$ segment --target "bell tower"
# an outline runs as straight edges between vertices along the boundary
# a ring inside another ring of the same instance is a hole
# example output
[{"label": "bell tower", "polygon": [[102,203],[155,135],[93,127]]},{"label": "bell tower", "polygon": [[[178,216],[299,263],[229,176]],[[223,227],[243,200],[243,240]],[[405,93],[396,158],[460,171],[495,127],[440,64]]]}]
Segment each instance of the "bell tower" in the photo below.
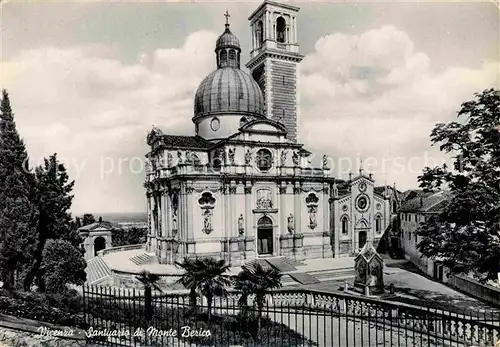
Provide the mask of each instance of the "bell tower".
[{"label": "bell tower", "polygon": [[303,58],[299,51],[297,32],[297,17],[299,8],[291,5],[266,0],[249,17],[252,35],[252,42],[250,56],[250,60],[246,65],[254,79],[259,85],[264,95],[266,116],[270,119],[284,124],[288,133],[287,137],[290,141],[297,142],[299,137],[299,131],[298,127],[300,100],[298,88],[299,76],[299,64]]}]

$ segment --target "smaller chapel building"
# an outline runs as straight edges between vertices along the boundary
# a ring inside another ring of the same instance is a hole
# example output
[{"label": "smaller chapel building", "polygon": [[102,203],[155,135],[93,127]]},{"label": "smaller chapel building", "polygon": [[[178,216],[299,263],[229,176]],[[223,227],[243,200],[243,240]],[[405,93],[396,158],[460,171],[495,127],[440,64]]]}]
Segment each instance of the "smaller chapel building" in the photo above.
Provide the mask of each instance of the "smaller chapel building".
[{"label": "smaller chapel building", "polygon": [[299,142],[299,65],[303,57],[299,52],[297,37],[298,7],[266,0],[249,18],[252,35],[252,48],[247,66],[251,74],[241,71],[241,50],[238,38],[232,34],[227,19],[224,31],[215,44],[215,60],[217,68],[202,81],[194,97],[194,134],[190,136],[167,135],[155,126],[146,138],[151,150],[146,155],[146,190],[148,214],[147,249],[156,254],[161,263],[172,264],[186,257],[207,256],[224,259],[233,266],[243,264],[260,257],[285,256],[297,260],[346,256],[357,253],[367,241],[378,242],[396,215],[391,206],[398,204],[390,187],[375,187],[373,177],[362,174],[345,182],[331,176],[326,154],[318,168],[310,164],[311,153]]}]

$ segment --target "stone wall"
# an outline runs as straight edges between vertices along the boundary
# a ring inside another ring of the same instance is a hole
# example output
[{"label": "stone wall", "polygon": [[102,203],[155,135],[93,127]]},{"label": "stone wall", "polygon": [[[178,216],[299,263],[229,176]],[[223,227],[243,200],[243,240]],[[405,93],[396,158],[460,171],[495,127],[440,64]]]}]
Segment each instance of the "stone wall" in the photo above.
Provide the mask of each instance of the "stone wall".
[{"label": "stone wall", "polygon": [[28,331],[21,331],[3,327],[0,327],[0,347],[65,347],[83,347],[87,345],[85,339],[73,340],[60,338],[56,337],[42,336],[36,332]]},{"label": "stone wall", "polygon": [[[80,329],[58,326],[48,323],[2,314],[0,314],[0,347],[82,347],[86,346],[86,340],[84,331]],[[71,337],[61,337],[61,333]],[[42,335],[40,329],[42,329],[46,332]],[[54,334],[59,334],[59,337],[55,337]]]},{"label": "stone wall", "polygon": [[448,285],[472,296],[497,306],[500,306],[500,288],[493,287],[487,284],[482,284],[469,277],[458,275],[451,275],[448,280]]}]

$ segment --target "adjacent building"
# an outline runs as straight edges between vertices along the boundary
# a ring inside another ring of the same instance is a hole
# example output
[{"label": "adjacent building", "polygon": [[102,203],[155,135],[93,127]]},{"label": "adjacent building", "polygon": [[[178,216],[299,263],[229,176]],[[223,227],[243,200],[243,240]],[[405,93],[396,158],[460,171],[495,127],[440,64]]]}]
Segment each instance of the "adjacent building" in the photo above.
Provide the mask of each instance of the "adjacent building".
[{"label": "adjacent building", "polygon": [[96,222],[79,228],[78,231],[83,240],[81,247],[85,250],[85,260],[88,260],[98,255],[99,251],[112,247],[112,233],[114,229],[111,223],[103,221],[99,222]]},{"label": "adjacent building", "polygon": [[419,268],[423,272],[443,282],[447,282],[446,269],[437,259],[431,259],[424,256],[418,251],[417,245],[421,241],[421,237],[417,235],[417,230],[420,224],[432,215],[440,213],[447,199],[447,194],[444,192],[426,192],[419,190],[412,190],[405,192],[400,210],[399,209],[401,229],[400,238],[400,244],[406,258]]}]

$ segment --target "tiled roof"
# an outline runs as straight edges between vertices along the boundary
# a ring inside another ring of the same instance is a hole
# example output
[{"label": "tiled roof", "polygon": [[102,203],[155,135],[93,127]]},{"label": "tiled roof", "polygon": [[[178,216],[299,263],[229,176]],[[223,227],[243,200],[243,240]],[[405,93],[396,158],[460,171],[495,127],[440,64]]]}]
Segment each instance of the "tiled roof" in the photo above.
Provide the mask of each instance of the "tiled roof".
[{"label": "tiled roof", "polygon": [[186,148],[207,149],[209,148],[214,145],[210,142],[204,139],[199,136],[190,136],[168,135],[163,135],[162,137],[164,145],[168,147],[179,148]]},{"label": "tiled roof", "polygon": [[104,221],[102,222],[97,222],[87,225],[83,226],[78,229],[79,232],[84,232],[98,230],[112,230],[113,228],[112,224],[109,222]]},{"label": "tiled roof", "polygon": [[441,211],[445,204],[449,195],[444,192],[440,192],[434,193],[432,192],[414,191],[416,193],[407,195],[410,198],[404,201],[400,209],[401,212],[422,212],[435,213]]}]

